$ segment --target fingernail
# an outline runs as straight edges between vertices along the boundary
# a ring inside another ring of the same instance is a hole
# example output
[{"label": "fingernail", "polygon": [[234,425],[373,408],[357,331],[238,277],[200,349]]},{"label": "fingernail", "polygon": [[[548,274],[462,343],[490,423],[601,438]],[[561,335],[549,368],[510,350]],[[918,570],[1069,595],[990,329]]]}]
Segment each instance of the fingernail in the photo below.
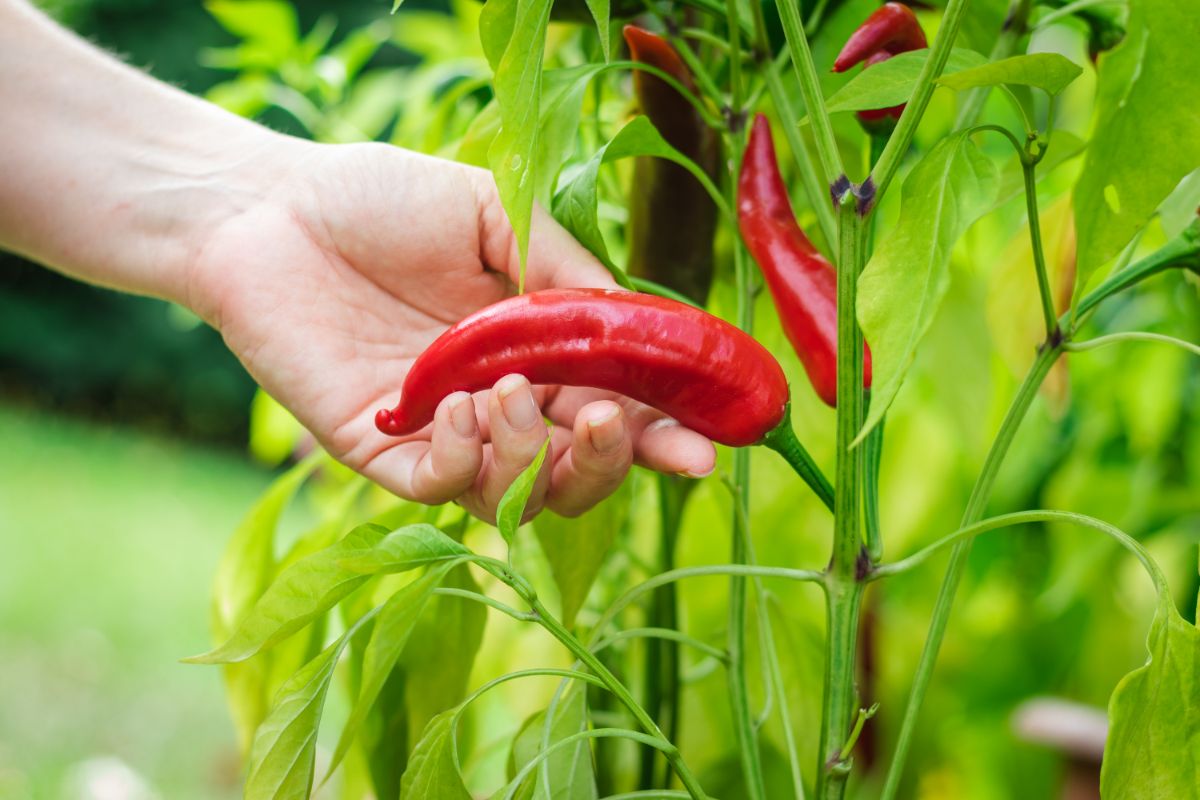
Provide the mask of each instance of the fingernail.
[{"label": "fingernail", "polygon": [[521,375],[510,375],[501,379],[496,386],[505,418],[511,427],[517,430],[523,430],[532,427],[540,418],[540,412],[529,389],[528,381]]},{"label": "fingernail", "polygon": [[469,394],[465,392],[457,392],[450,396],[450,419],[453,427],[457,434],[464,438],[469,439],[474,437],[477,431],[477,423],[474,405]]},{"label": "fingernail", "polygon": [[594,417],[587,420],[590,441],[594,449],[599,453],[609,453],[619,448],[624,437],[624,426],[617,421],[620,413],[619,407],[611,403],[608,408]]},{"label": "fingernail", "polygon": [[664,417],[648,425],[644,430],[645,433],[664,428],[673,427],[678,427],[679,425],[678,421],[669,417]]},{"label": "fingernail", "polygon": [[676,474],[681,477],[691,479],[701,479],[707,477],[713,473],[716,465],[715,464],[704,472],[683,471]]}]

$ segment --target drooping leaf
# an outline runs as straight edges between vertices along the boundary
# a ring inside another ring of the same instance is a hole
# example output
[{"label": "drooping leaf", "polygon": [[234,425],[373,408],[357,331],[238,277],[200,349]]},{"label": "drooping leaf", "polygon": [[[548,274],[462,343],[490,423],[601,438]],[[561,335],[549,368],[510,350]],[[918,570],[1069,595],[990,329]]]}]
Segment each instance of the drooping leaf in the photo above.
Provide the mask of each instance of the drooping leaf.
[{"label": "drooping leaf", "polygon": [[455,563],[446,561],[433,565],[426,574],[397,591],[382,607],[377,616],[370,638],[363,655],[362,681],[354,705],[334,751],[328,771],[332,773],[341,762],[391,674],[435,588],[440,584]]},{"label": "drooping leaf", "polygon": [[937,82],[949,88],[960,91],[977,87],[1003,85],[1021,85],[1039,88],[1054,97],[1082,74],[1082,68],[1058,53],[1034,53],[1014,56],[954,73],[941,75]]},{"label": "drooping leaf", "polygon": [[370,552],[387,534],[386,528],[368,524],[357,527],[336,544],[304,558],[283,570],[224,644],[207,653],[185,659],[187,663],[210,664],[242,661],[288,637],[334,606],[339,601],[367,580],[369,576],[341,567],[341,561]]},{"label": "drooping leaf", "polygon": [[490,0],[484,7],[480,20],[480,34],[485,54],[494,72],[494,90],[501,117],[501,127],[489,149],[489,162],[495,178],[500,198],[516,238],[521,266],[521,279],[517,282],[523,290],[524,265],[527,257],[537,169],[539,107],[542,89],[542,73],[546,34],[552,0]]},{"label": "drooping leaf", "polygon": [[872,349],[873,379],[870,413],[857,439],[861,440],[881,419],[897,393],[922,338],[931,323],[949,284],[949,263],[952,250],[963,233],[990,204],[997,188],[998,174],[995,166],[963,132],[940,141],[911,172],[903,184],[900,219],[871,259],[859,279],[858,317],[865,336]]},{"label": "drooping leaf", "polygon": [[430,721],[410,756],[409,763],[402,779],[400,795],[401,800],[472,800],[470,793],[465,789],[459,768],[454,731],[457,718],[457,709],[450,709],[440,714]]},{"label": "drooping leaf", "polygon": [[546,457],[550,441],[548,435],[534,460],[522,471],[504,493],[497,507],[497,526],[506,542],[511,547],[522,521],[528,500]]},{"label": "drooping leaf", "polygon": [[1110,698],[1108,713],[1110,722],[1101,774],[1101,795],[1106,798],[1153,798],[1162,800],[1200,797],[1200,667],[1200,630],[1180,616],[1168,595],[1161,599],[1148,638],[1149,661],[1124,677]]},{"label": "drooping leaf", "polygon": [[1101,61],[1097,97],[1097,118],[1082,175],[1075,189],[1075,213],[1078,238],[1079,271],[1076,287],[1085,287],[1093,272],[1118,254],[1186,174],[1200,166],[1200,103],[1194,102],[1200,66],[1200,17],[1194,4],[1170,0],[1141,0],[1131,5],[1125,40]]},{"label": "drooping leaf", "polygon": [[611,38],[610,25],[610,0],[586,0],[587,6],[595,22],[605,62],[610,59]]},{"label": "drooping leaf", "polygon": [[[278,800],[308,797],[313,783],[317,734],[330,682],[338,660],[350,639],[358,630],[357,624],[307,664],[283,685],[276,697],[271,711],[256,732],[248,763],[248,772],[244,792],[245,800]],[[364,624],[370,617],[364,617],[358,625]]]},{"label": "drooping leaf", "polygon": [[570,627],[583,604],[614,540],[628,516],[630,499],[630,482],[626,481],[619,490],[577,519],[565,519],[550,512],[543,512],[534,523],[534,528],[560,593],[562,607],[560,617],[564,625]]},{"label": "drooping leaf", "polygon": [[600,168],[603,164],[633,156],[649,156],[666,159],[682,166],[704,183],[707,179],[700,167],[666,142],[646,116],[638,116],[633,119],[590,159],[568,184],[560,188],[552,207],[553,216],[610,270],[619,283],[629,289],[634,288],[625,273],[615,266],[609,254],[599,227],[598,210],[598,181]]},{"label": "drooping leaf", "polygon": [[[434,596],[418,619],[413,633],[399,661],[399,668],[405,672],[405,702],[409,741],[415,741],[431,718],[461,702],[466,694],[475,660],[483,641],[487,610],[482,604],[463,597]],[[442,583],[445,587],[476,592],[482,592],[466,565],[453,568]]]},{"label": "drooping leaf", "polygon": [[380,574],[399,573],[437,562],[459,558],[470,554],[470,550],[433,526],[425,523],[418,523],[405,526],[384,535],[371,549],[343,556],[338,565],[359,574]]},{"label": "drooping leaf", "polygon": [[[525,779],[515,796],[519,800],[594,800],[598,796],[590,746],[586,739],[551,753],[535,771]],[[527,718],[514,739],[509,761],[509,778],[513,778],[517,772],[550,746],[588,728],[587,692],[583,687],[572,687],[566,691],[556,706],[554,717],[547,725],[547,711],[539,711]]]},{"label": "drooping leaf", "polygon": [[[929,50],[916,50],[901,54],[863,70],[827,99],[828,113],[886,108],[905,102],[911,97],[919,75],[928,56]],[[943,74],[948,75],[988,63],[985,57],[971,50],[955,49],[951,53]]]}]

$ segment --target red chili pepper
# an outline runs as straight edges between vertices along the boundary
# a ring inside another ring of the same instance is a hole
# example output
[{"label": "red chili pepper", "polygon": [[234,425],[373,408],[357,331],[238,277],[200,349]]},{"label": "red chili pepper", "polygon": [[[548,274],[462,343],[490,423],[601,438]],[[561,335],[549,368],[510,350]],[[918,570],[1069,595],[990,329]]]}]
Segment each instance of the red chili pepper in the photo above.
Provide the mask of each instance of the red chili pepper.
[{"label": "red chili pepper", "polygon": [[[835,267],[816,250],[796,221],[786,187],[780,174],[767,117],[759,113],[755,118],[738,181],[738,205],[739,227],[749,251],[762,270],[780,318],[784,331],[800,359],[817,394],[830,406],[836,406],[837,330],[837,279]],[[871,384],[871,364],[869,348],[864,349],[864,386]]]},{"label": "red chili pepper", "polygon": [[377,428],[388,435],[404,435],[416,432],[432,420],[438,402],[455,391],[477,392],[488,388],[507,373],[522,374],[534,384],[584,386],[614,391],[658,409],[686,426],[724,445],[743,446],[762,442],[768,434],[783,428],[789,396],[785,375],[773,356],[750,336],[721,319],[686,304],[649,294],[593,289],[543,290],[509,298],[469,316],[446,331],[417,359],[405,379],[398,406],[375,415]]},{"label": "red chili pepper", "polygon": [[[627,267],[630,274],[664,284],[701,304],[705,303],[713,275],[713,245],[717,221],[717,208],[701,184],[685,168],[664,159],[639,156],[635,161],[629,207],[629,245]],[[715,179],[720,162],[719,138],[688,100],[666,81],[643,70],[633,70],[633,81],[638,106],[670,145],[684,154]],[[632,60],[662,69],[695,95],[697,91],[694,77],[675,49],[664,38],[633,25],[626,25],[623,30]]]},{"label": "red chili pepper", "polygon": [[[833,69],[834,73],[841,73],[864,61],[866,69],[898,54],[927,47],[927,40],[913,11],[906,5],[889,1],[870,15],[849,38],[834,62]],[[862,111],[858,113],[859,120],[869,125],[884,120],[894,121],[899,118],[904,108],[904,103],[890,108]]]}]

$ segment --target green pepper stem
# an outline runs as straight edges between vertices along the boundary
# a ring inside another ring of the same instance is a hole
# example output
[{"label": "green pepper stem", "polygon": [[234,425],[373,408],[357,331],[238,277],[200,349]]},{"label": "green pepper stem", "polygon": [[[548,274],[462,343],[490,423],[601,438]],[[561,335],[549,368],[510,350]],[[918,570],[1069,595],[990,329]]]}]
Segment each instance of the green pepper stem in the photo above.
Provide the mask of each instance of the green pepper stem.
[{"label": "green pepper stem", "polygon": [[761,444],[778,453],[786,460],[796,473],[814,492],[826,507],[832,511],[834,503],[834,491],[831,484],[796,435],[791,424],[790,405],[783,421],[765,436]]}]

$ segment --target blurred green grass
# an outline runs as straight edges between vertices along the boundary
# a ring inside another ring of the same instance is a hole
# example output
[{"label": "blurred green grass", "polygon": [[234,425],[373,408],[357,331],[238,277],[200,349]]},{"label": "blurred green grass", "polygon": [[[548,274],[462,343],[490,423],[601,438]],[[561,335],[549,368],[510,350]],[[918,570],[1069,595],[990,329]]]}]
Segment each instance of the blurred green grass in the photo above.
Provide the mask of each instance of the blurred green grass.
[{"label": "blurred green grass", "polygon": [[266,485],[271,476],[234,452],[201,447],[126,429],[98,427],[33,411],[0,406],[0,799],[86,797],[75,784],[84,761],[118,758],[150,786],[153,793],[113,795],[122,797],[217,798],[237,796],[239,769],[218,671],[179,664],[178,658],[206,648],[210,581],[221,549],[236,523]]}]

